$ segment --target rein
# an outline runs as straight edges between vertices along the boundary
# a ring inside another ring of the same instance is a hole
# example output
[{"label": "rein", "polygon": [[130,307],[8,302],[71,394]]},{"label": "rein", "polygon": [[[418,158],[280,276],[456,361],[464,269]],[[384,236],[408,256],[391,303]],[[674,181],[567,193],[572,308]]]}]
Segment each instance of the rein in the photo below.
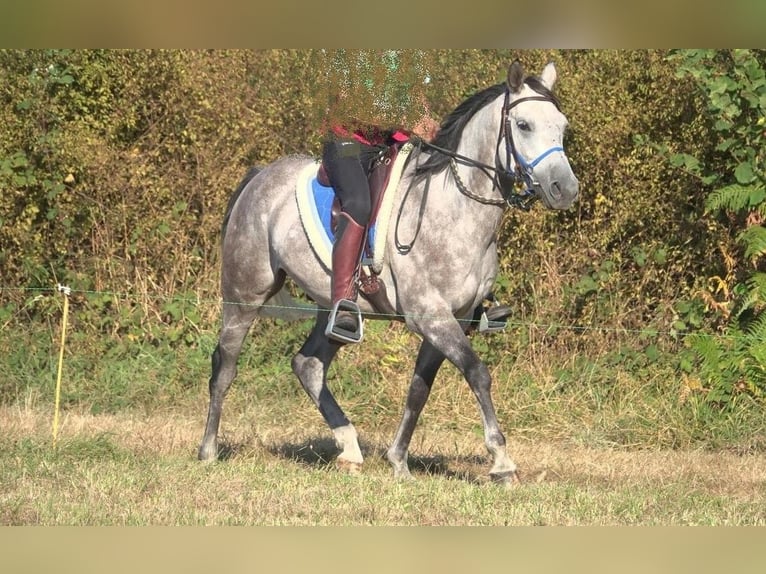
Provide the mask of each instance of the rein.
[{"label": "rein", "polygon": [[[534,168],[550,154],[565,150],[560,146],[555,146],[547,150],[534,159],[528,162],[518,153],[513,138],[509,114],[512,108],[526,101],[548,101],[560,109],[555,99],[541,95],[524,97],[509,103],[510,91],[506,89],[500,126],[496,147],[495,162],[494,167],[425,141],[421,142],[423,146],[450,156],[450,168],[460,192],[476,202],[491,205],[506,205],[528,211],[538,197],[539,183],[534,176]],[[493,181],[493,189],[500,189],[502,199],[485,198],[470,191],[459,176],[457,169],[458,161],[479,169]],[[505,139],[505,165],[500,160],[501,142]],[[509,170],[512,157],[515,161],[516,166],[514,171]],[[523,188],[520,193],[516,193],[515,188]]]}]

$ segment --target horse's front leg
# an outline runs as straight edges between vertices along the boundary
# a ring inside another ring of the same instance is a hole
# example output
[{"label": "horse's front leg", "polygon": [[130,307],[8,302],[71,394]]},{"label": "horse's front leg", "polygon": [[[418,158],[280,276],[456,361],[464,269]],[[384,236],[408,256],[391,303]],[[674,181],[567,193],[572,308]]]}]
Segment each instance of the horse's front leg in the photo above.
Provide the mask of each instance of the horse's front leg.
[{"label": "horse's front leg", "polygon": [[434,348],[428,341],[424,340],[420,347],[409,389],[402,418],[392,444],[387,452],[387,458],[393,467],[395,479],[407,479],[411,478],[407,460],[409,445],[418,419],[427,401],[435,377],[445,357],[442,353]]},{"label": "horse's front leg", "polygon": [[491,376],[487,367],[474,351],[469,340],[457,320],[425,318],[419,320],[415,327],[431,345],[453,363],[463,375],[478,402],[484,430],[485,444],[493,459],[490,475],[493,481],[505,484],[513,484],[518,482],[517,467],[507,453],[505,437],[500,428],[491,394]]}]

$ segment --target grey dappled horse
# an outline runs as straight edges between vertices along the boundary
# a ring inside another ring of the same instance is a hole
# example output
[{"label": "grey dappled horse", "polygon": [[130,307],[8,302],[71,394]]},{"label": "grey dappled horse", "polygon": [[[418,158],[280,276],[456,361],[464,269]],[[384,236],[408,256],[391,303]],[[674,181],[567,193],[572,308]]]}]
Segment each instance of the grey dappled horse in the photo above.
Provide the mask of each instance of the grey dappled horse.
[{"label": "grey dappled horse", "polygon": [[[494,460],[489,475],[499,483],[517,482],[516,466],[508,455],[491,396],[491,373],[474,351],[467,335],[473,313],[491,290],[498,270],[496,236],[506,205],[525,207],[535,198],[551,209],[568,209],[578,197],[579,186],[562,146],[567,120],[551,90],[558,74],[550,62],[539,77],[525,75],[518,60],[509,67],[507,81],[471,95],[444,119],[437,136],[431,143],[422,143],[419,158],[407,164],[397,189],[393,206],[400,220],[388,227],[385,260],[380,277],[387,287],[387,297],[398,318],[422,338],[400,425],[387,454],[396,478],[409,478],[408,448],[419,416],[427,400],[437,371],[446,358],[460,370],[478,401],[486,445]],[[212,358],[209,412],[198,456],[202,460],[217,459],[217,440],[223,400],[235,376],[242,343],[254,319],[273,301],[278,300],[287,275],[317,304],[316,323],[304,345],[292,360],[292,369],[333,432],[339,450],[336,464],[353,472],[360,471],[363,460],[356,431],[327,386],[327,370],[341,345],[324,335],[330,306],[330,272],[315,255],[300,221],[295,199],[296,175],[314,158],[290,155],[248,174],[229,203],[222,242],[222,331]],[[377,312],[363,297],[359,302],[363,314],[373,319]],[[412,241],[402,247],[400,237]]]}]

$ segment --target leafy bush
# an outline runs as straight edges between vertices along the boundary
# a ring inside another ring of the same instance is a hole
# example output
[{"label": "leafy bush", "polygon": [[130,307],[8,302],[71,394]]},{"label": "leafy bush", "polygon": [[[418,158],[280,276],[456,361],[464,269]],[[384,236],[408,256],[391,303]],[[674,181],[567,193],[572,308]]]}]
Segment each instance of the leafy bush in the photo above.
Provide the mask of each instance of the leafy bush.
[{"label": "leafy bush", "polygon": [[672,162],[687,169],[713,188],[705,202],[707,215],[718,217],[717,222],[730,231],[737,244],[725,247],[725,273],[711,277],[713,288],[702,294],[703,298],[720,316],[725,325],[720,336],[695,334],[686,339],[700,360],[702,376],[710,387],[709,399],[727,404],[738,391],[746,391],[761,397],[766,391],[766,277],[765,269],[766,239],[766,158],[764,143],[766,116],[766,50],[686,50],[675,55],[681,77],[692,77],[707,100],[706,112],[716,135],[714,153],[702,160],[690,154],[672,155]]},{"label": "leafy bush", "polygon": [[[373,84],[381,67],[391,69],[390,51],[48,50],[0,50],[0,262],[4,276],[0,321],[52,320],[50,305],[34,291],[65,283],[74,288],[73,322],[85,336],[114,338],[114,348],[164,340],[176,345],[195,345],[201,331],[215,329],[219,313],[218,256],[221,220],[229,195],[247,168],[293,152],[318,153],[334,62],[370,65]],[[435,114],[442,117],[475,91],[504,79],[509,61],[519,56],[528,72],[538,73],[549,59],[556,62],[559,74],[558,92],[572,127],[566,145],[583,193],[577,208],[565,213],[508,211],[498,239],[501,257],[497,296],[513,307],[515,328],[481,341],[484,355],[498,361],[508,354],[548,357],[547,364],[577,354],[654,354],[677,350],[680,331],[716,323],[710,303],[725,305],[734,292],[743,264],[708,257],[715,247],[725,256],[734,252],[728,224],[742,224],[745,258],[755,257],[763,240],[750,210],[731,221],[701,218],[709,185],[740,184],[748,206],[758,202],[759,155],[742,155],[732,167],[742,181],[713,182],[699,166],[715,166],[740,148],[733,143],[716,151],[707,98],[692,75],[676,76],[679,63],[662,50],[532,50],[521,53],[504,50],[397,50],[396,82],[383,84],[398,103],[404,96],[400,89],[426,74],[431,81],[421,87]],[[421,109],[393,106],[392,110],[414,122]],[[674,157],[672,164],[656,160],[657,145]],[[696,293],[709,293],[707,312],[701,312]],[[353,88],[361,108],[371,94]],[[752,292],[753,312],[759,308],[759,294]]]}]

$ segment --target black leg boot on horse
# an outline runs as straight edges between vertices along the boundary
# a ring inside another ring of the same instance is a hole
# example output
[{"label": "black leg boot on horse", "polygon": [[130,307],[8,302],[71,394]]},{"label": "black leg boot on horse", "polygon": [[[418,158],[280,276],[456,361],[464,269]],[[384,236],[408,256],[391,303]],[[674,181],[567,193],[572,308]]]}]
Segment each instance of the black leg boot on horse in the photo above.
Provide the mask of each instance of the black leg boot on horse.
[{"label": "black leg boot on horse", "polygon": [[339,216],[332,256],[332,271],[331,286],[332,308],[330,318],[325,332],[328,337],[342,343],[360,343],[363,333],[362,317],[356,302],[358,291],[357,278],[364,242],[366,227],[359,224],[347,213],[340,211]]}]

